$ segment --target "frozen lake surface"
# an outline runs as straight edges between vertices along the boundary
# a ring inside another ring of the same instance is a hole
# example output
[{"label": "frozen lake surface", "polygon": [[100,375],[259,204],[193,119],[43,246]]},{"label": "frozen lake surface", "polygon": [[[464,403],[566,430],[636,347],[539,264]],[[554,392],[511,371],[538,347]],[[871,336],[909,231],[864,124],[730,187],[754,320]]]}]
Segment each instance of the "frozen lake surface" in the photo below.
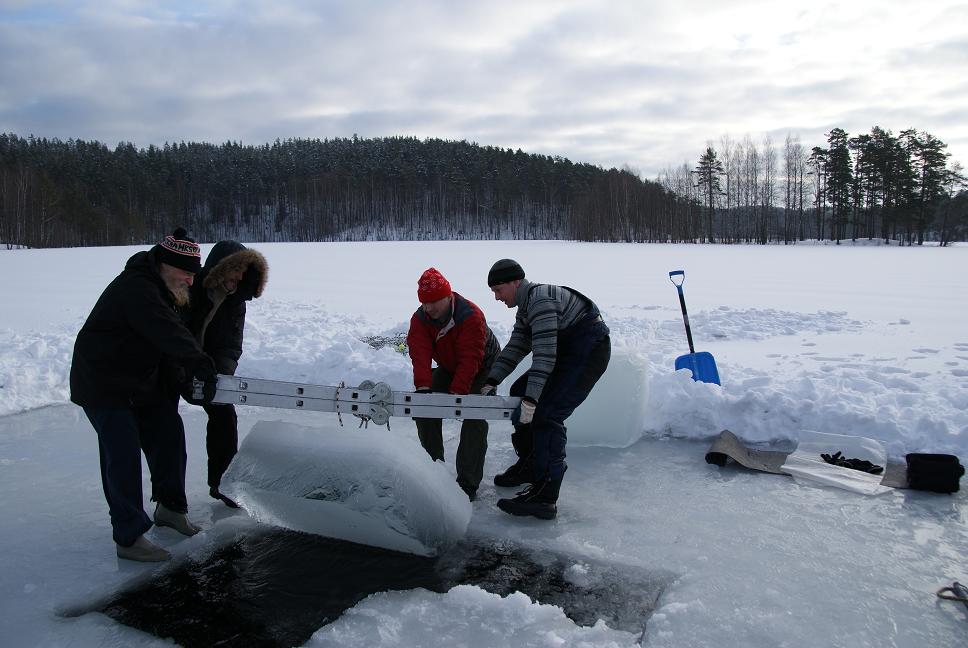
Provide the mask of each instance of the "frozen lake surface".
[{"label": "frozen lake surface", "polygon": [[[559,517],[554,523],[509,518],[493,507],[496,487],[484,485],[468,530],[468,542],[520,548],[529,554],[571,561],[564,569],[577,584],[598,565],[626,566],[668,581],[654,615],[643,615],[644,646],[719,646],[729,636],[728,645],[800,645],[803,637],[826,637],[815,645],[836,645],[846,636],[852,645],[955,645],[963,638],[968,617],[959,605],[935,600],[934,591],[960,570],[968,540],[968,510],[963,492],[950,497],[905,490],[871,498],[840,490],[801,485],[789,478],[705,463],[706,442],[644,439],[625,449],[590,447],[573,449]],[[78,636],[85,642],[123,645],[136,638],[95,614],[59,622],[56,615],[74,607],[100,607],[118,591],[173,579],[196,563],[211,564],[241,551],[235,581],[270,590],[265,605],[248,613],[245,606],[263,599],[240,596],[232,614],[250,616],[249,624],[267,623],[283,602],[258,570],[273,570],[273,553],[299,545],[203,497],[203,439],[189,435],[191,514],[206,530],[188,541],[169,529],[153,529],[148,535],[177,554],[176,564],[156,568],[119,561],[104,547],[109,528],[100,497],[92,432],[73,406],[47,408],[0,419],[0,451],[19,460],[6,462],[0,478],[4,501],[2,514],[15,521],[0,532],[8,566],[2,577],[9,597],[3,616],[4,629],[22,645],[35,645],[57,637]],[[468,597],[464,588],[443,593],[427,590],[389,591],[364,600],[349,614],[320,629],[308,645],[391,645],[380,638],[386,615],[422,600],[429,629],[403,614],[404,636],[437,636],[452,642],[481,631],[520,600]],[[287,594],[323,608],[330,595],[314,581],[313,552],[319,551],[322,565],[332,558],[324,542],[315,548],[311,540],[294,555],[284,551],[290,569],[304,560],[304,576],[282,576]],[[599,645],[588,633],[598,632],[569,619],[567,606],[551,623],[535,609],[514,623],[536,624],[524,645],[539,645],[543,624],[565,636]],[[214,606],[234,607],[233,579],[187,594],[178,606],[188,624],[198,595],[199,624]],[[486,470],[491,475],[510,460],[510,445],[500,441],[489,455]],[[631,645],[640,638],[633,632],[610,628],[606,645]],[[240,424],[245,431],[268,413],[252,407],[241,411]],[[396,563],[418,571],[428,558],[395,554]],[[184,408],[189,429],[203,429],[200,409]],[[364,593],[373,579],[362,574],[359,587],[344,586]],[[456,430],[447,426],[448,454],[454,450]],[[282,413],[284,418],[306,422],[307,413]],[[652,594],[650,581],[643,580],[642,597]],[[413,427],[400,425],[402,435]]]},{"label": "frozen lake surface", "polygon": [[[187,433],[189,514],[204,530],[187,540],[170,529],[152,529],[148,536],[176,555],[170,566],[133,564],[116,559],[99,478],[95,434],[80,409],[68,404],[67,376],[74,336],[101,291],[138,248],[0,251],[0,274],[17,279],[0,286],[0,450],[0,634],[9,645],[171,645],[121,613],[79,612],[103,609],[121,593],[182,583],[182,626],[203,623],[218,606],[247,621],[253,638],[264,630],[310,646],[633,646],[670,647],[881,646],[912,647],[964,645],[968,624],[966,607],[934,596],[939,587],[968,580],[968,503],[964,490],[951,496],[896,489],[873,497],[703,461],[718,432],[729,428],[748,443],[796,444],[805,431],[865,436],[877,440],[895,462],[911,451],[968,455],[968,249],[617,245],[505,241],[355,244],[255,244],[273,267],[266,296],[250,306],[240,375],[325,384],[385,380],[396,389],[412,388],[409,358],[388,348],[373,350],[361,337],[399,335],[416,305],[415,284],[422,270],[433,264],[463,294],[481,306],[500,341],[509,336],[513,313],[493,301],[484,283],[487,268],[499,257],[517,258],[532,279],[574,286],[598,302],[612,331],[615,358],[602,383],[569,422],[568,469],[555,522],[511,518],[493,505],[514,490],[496,490],[489,480],[513,461],[507,423],[492,424],[483,486],[477,501],[452,512],[458,532],[437,535],[458,544],[438,557],[397,554],[399,575],[433,564],[426,586],[400,589],[361,577],[337,607],[361,598],[330,623],[311,561],[340,555],[331,543],[280,530],[207,498],[203,412],[183,405]],[[393,418],[390,430],[339,428],[334,415],[239,407],[241,435],[277,420],[345,440],[346,475],[366,476],[367,442],[393,448],[403,478],[435,486],[391,503],[406,537],[419,537],[441,518],[414,516],[416,502],[461,501],[452,473],[458,425],[444,423],[446,464],[433,464],[422,453],[412,421]],[[686,293],[697,349],[714,354],[723,387],[696,383],[672,366],[686,348],[677,297],[667,271],[686,269]],[[571,594],[597,585],[609,570],[629,576],[621,585],[644,600],[659,596],[642,614],[645,633],[604,595],[556,599],[539,585],[560,581]],[[546,566],[511,594],[499,561],[475,580],[438,567],[444,561],[471,565],[495,554],[521,557],[521,564]],[[281,635],[273,619],[289,595],[318,610]],[[589,623],[577,604],[590,598],[603,621]]]}]

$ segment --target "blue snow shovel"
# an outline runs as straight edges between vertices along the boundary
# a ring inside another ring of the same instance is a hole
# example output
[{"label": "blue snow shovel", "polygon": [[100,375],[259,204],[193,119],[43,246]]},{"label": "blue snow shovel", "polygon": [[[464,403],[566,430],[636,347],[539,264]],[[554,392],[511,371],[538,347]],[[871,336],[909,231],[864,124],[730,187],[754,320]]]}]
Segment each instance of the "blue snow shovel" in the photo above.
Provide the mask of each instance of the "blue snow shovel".
[{"label": "blue snow shovel", "polygon": [[690,353],[678,357],[675,361],[675,370],[686,368],[690,370],[694,380],[708,383],[721,384],[715,360],[709,352],[695,352],[682,286],[684,279],[684,270],[669,271],[670,279],[677,289],[688,341]]}]

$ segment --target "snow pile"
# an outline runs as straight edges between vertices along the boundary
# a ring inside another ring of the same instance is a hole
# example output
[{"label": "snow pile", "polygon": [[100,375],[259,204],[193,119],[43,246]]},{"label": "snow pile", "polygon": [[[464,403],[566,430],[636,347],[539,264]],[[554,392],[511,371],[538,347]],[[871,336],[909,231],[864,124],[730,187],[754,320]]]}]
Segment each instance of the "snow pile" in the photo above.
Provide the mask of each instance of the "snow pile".
[{"label": "snow pile", "polygon": [[8,330],[0,330],[0,415],[10,414],[67,400],[69,396],[69,371],[75,336],[80,327],[79,322],[76,329],[63,327],[53,332],[29,332],[21,333]]},{"label": "snow pile", "polygon": [[[726,306],[720,306],[714,309],[690,314],[690,325],[694,333],[698,331],[707,343],[719,340],[760,340],[782,335],[793,335],[806,332],[826,333],[837,332],[855,332],[861,330],[862,322],[848,318],[845,312],[826,312],[802,313],[778,310],[770,308],[757,308],[737,309]],[[657,329],[659,336],[680,344],[684,353],[688,352],[682,320],[666,320]],[[697,342],[696,349],[701,350]]]},{"label": "snow pile", "polygon": [[366,380],[388,383],[393,389],[412,389],[412,371],[409,357],[390,348],[375,349],[360,339],[380,330],[379,325],[364,318],[339,314],[320,304],[302,302],[294,304],[264,298],[251,304],[252,317],[247,317],[245,333],[245,349],[238,372],[242,375],[271,379],[332,385],[345,381],[347,385],[357,385]]},{"label": "snow pile", "polygon": [[471,514],[471,505],[443,464],[432,462],[423,449],[413,441],[374,426],[361,430],[330,425],[305,426],[279,421],[257,423],[249,433],[223,479],[223,490],[238,500],[252,517],[263,523],[384,548],[422,555],[434,555],[464,537]]},{"label": "snow pile", "polygon": [[313,648],[352,646],[380,647],[456,645],[441,639],[445,637],[459,638],[459,645],[469,648],[519,648],[523,646],[594,646],[600,648],[636,647],[639,635],[611,629],[600,621],[593,627],[579,627],[564,614],[560,607],[535,603],[523,593],[517,592],[505,597],[487,592],[475,586],[459,585],[442,594],[421,590],[410,592],[385,592],[372,595],[333,623],[320,629],[306,645]]},{"label": "snow pile", "polygon": [[[968,457],[968,391],[963,380],[948,381],[943,374],[929,374],[888,362],[835,355],[812,359],[808,356],[773,371],[719,361],[723,387],[692,381],[688,371],[673,372],[656,368],[650,373],[648,406],[643,420],[647,435],[708,439],[728,428],[748,442],[796,441],[804,430],[875,438],[883,443],[891,458],[897,459],[909,452],[944,452]],[[656,362],[671,365],[671,357]]]}]

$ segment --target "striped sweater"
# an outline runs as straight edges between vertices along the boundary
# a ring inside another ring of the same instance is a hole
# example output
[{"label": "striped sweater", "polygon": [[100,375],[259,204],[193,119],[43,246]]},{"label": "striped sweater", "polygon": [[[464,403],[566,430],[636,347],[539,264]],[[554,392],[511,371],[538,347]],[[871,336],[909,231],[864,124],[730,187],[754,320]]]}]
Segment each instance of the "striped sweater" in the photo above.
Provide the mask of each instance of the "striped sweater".
[{"label": "striped sweater", "polygon": [[488,382],[498,384],[506,378],[529,352],[533,354],[532,363],[525,395],[537,402],[556,363],[558,333],[579,321],[588,311],[588,303],[572,291],[564,287],[547,284],[533,284],[524,279],[516,291],[517,314],[510,340],[498,356],[488,376]]}]

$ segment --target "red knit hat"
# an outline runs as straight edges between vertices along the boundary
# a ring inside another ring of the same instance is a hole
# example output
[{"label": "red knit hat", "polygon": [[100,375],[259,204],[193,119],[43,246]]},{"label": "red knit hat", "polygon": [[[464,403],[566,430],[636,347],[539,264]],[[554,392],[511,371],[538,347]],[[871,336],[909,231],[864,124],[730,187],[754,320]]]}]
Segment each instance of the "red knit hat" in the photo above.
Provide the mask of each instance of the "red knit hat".
[{"label": "red knit hat", "polygon": [[435,268],[431,267],[424,271],[418,282],[418,288],[417,292],[418,298],[421,303],[428,303],[438,301],[452,294],[452,289],[450,284],[446,278]]}]

